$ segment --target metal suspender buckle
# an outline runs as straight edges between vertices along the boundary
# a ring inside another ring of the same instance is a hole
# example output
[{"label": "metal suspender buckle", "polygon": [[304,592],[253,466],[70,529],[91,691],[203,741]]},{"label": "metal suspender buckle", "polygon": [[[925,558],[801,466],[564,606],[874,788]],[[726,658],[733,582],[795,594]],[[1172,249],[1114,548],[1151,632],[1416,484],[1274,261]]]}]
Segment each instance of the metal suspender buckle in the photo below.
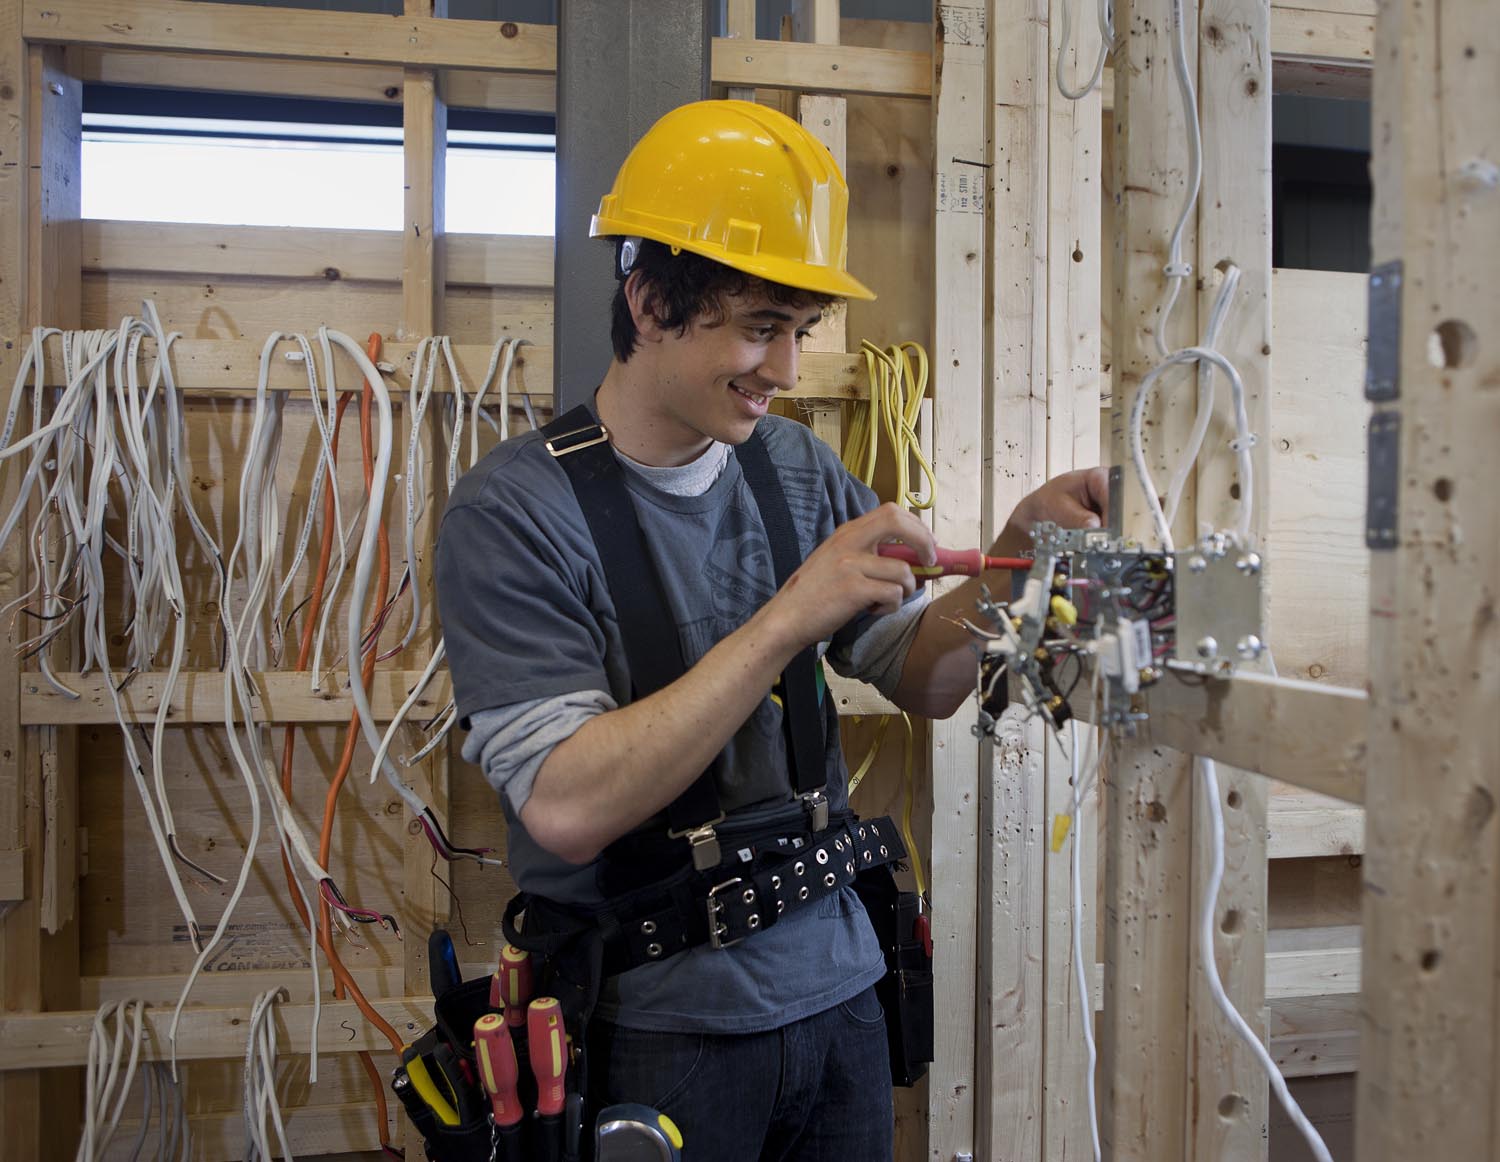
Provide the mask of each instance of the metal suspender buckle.
[{"label": "metal suspender buckle", "polygon": [[816,834],[823,831],[828,827],[830,810],[828,800],[822,791],[814,791],[800,795],[808,818],[809,830]]},{"label": "metal suspender buckle", "polygon": [[609,441],[609,434],[605,426],[596,424],[581,428],[553,437],[545,442],[546,450],[555,458]]},{"label": "metal suspender buckle", "polygon": [[717,867],[722,861],[721,848],[712,823],[708,823],[689,830],[685,834],[691,846],[692,859],[695,870],[704,871]]},{"label": "metal suspender buckle", "polygon": [[723,904],[717,898],[719,893],[727,890],[743,882],[740,877],[734,877],[711,888],[705,901],[710,945],[715,950],[729,947],[740,942],[744,937],[727,940],[723,939],[729,932],[728,926],[720,922],[719,917],[723,910]]}]

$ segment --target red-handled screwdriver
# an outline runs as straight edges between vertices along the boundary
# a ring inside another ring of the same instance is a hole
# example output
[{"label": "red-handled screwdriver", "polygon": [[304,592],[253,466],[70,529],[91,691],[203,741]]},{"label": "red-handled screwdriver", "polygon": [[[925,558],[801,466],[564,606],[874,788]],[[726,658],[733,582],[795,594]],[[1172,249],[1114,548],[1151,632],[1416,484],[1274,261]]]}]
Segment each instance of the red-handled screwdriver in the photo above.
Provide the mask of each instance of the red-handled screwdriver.
[{"label": "red-handled screwdriver", "polygon": [[517,1092],[518,1066],[509,1028],[497,1013],[488,1013],[477,1019],[473,1032],[481,1084],[490,1101],[492,1116],[503,1151],[501,1156],[508,1162],[519,1162],[524,1156],[521,1124],[524,1112]]},{"label": "red-handled screwdriver", "polygon": [[567,1065],[567,1052],[563,1021],[559,1001],[551,997],[539,997],[531,1002],[527,1012],[528,1042],[529,1059],[538,1089],[536,1111],[544,1158],[550,1162],[560,1158],[562,1139],[562,1114],[565,1103],[565,1077]]},{"label": "red-handled screwdriver", "polygon": [[506,943],[502,951],[499,964],[506,1023],[513,1029],[522,1027],[526,1021],[526,1007],[531,998],[532,986],[532,976],[530,954],[526,951]]},{"label": "red-handled screwdriver", "polygon": [[952,550],[940,548],[936,550],[936,564],[923,565],[915,549],[905,544],[885,543],[878,546],[878,555],[904,561],[909,564],[917,577],[925,579],[956,575],[973,576],[987,569],[1029,571],[1033,563],[1030,559],[988,556],[977,550]]}]

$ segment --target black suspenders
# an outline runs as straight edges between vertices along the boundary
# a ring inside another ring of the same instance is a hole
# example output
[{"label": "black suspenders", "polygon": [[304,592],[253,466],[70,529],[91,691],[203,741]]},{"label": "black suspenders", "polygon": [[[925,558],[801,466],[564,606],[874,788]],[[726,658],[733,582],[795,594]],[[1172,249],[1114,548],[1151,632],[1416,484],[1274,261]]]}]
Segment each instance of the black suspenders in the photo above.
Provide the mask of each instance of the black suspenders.
[{"label": "black suspenders", "polygon": [[[679,639],[658,573],[651,560],[623,474],[606,434],[587,407],[581,405],[542,428],[548,450],[568,476],[600,556],[606,581],[617,611],[634,697],[641,698],[667,685],[687,671]],[[824,722],[817,689],[815,646],[801,650],[784,671],[783,722],[795,790],[808,806],[812,831],[825,829],[828,819]],[[769,538],[777,585],[784,585],[802,559],[787,501],[762,438],[758,432],[735,451]],[[701,869],[717,865],[721,859],[713,827],[724,818],[711,769],[704,772],[667,809],[669,834],[689,839],[695,865]]]}]

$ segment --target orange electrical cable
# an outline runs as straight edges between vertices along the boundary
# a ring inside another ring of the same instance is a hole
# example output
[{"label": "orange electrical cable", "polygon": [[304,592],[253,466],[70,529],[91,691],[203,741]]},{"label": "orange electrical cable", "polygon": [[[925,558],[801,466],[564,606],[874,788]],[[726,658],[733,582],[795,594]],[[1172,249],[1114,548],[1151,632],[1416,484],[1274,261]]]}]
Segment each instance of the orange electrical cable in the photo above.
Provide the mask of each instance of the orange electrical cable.
[{"label": "orange electrical cable", "polygon": [[[399,1054],[404,1043],[398,1033],[372,1006],[340,958],[332,940],[330,911],[326,899],[319,898],[318,939],[335,977],[334,997],[351,996],[365,1017],[386,1036],[393,1050]],[[325,588],[335,530],[333,491],[338,482],[331,472],[325,499],[325,524],[313,592],[299,647],[298,670],[306,668]],[[318,862],[326,868],[331,846],[333,815],[337,793],[352,766],[353,745],[358,725],[357,714],[352,717],[347,733],[344,757],[326,799]],[[357,1054],[374,1090],[381,1146],[390,1152],[387,1136],[388,1114],[383,1081],[369,1051]],[[361,427],[363,467],[367,493],[373,482],[373,455],[370,410],[373,389],[366,382],[361,399]],[[380,527],[380,577],[375,608],[383,607],[389,574],[389,535]],[[290,800],[295,726],[288,725],[283,752],[282,785]],[[344,413],[353,395],[345,392],[339,399],[332,438],[333,466],[337,463],[338,438]],[[305,926],[312,923],[296,889],[284,852],[283,861],[294,905]],[[367,352],[372,362],[379,362],[382,340],[377,332],[368,339]],[[373,670],[373,648],[362,664],[367,686]],[[350,647],[357,651],[358,642]]]},{"label": "orange electrical cable", "polygon": [[[300,640],[296,670],[305,672],[310,657],[326,585],[334,538],[336,518],[335,498],[338,443],[344,414],[353,397],[353,392],[344,392],[339,396],[330,444],[331,460],[328,483],[324,491],[324,522],[318,563]],[[292,796],[293,756],[297,727],[294,723],[285,727],[282,757],[281,785],[289,803]],[[304,927],[310,928],[312,922],[297,886],[288,856],[283,849],[282,861],[291,899]]]}]

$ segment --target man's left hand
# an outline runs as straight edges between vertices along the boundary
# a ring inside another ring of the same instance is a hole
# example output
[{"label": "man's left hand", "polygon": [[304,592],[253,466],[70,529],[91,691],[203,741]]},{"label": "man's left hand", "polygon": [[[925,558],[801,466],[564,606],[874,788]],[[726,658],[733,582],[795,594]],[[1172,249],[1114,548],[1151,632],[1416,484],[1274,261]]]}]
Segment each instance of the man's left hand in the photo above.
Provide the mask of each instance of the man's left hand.
[{"label": "man's left hand", "polygon": [[995,555],[1012,555],[1030,550],[1032,544],[1030,533],[1036,522],[1051,521],[1063,529],[1098,528],[1102,526],[1108,503],[1108,477],[1106,468],[1097,467],[1071,471],[1053,478],[1025,497],[1013,511],[1004,531],[992,551]]}]

